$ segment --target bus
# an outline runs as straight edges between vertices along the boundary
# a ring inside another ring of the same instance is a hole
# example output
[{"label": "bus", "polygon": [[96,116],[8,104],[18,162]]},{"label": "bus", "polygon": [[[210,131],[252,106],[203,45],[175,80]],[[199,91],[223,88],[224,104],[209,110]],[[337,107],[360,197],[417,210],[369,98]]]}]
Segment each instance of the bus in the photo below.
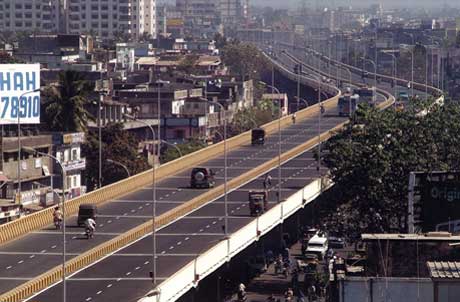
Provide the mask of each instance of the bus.
[{"label": "bus", "polygon": [[344,95],[339,98],[338,103],[338,110],[339,116],[349,116],[350,114],[350,109],[352,115],[356,110],[359,103],[360,96],[356,94],[353,95]]},{"label": "bus", "polygon": [[408,102],[409,100],[409,96],[407,92],[403,91],[401,92],[399,92],[398,101],[403,102]]},{"label": "bus", "polygon": [[364,88],[355,89],[355,93],[357,93],[360,97],[361,102],[365,102],[369,104],[373,104],[374,103],[375,91],[375,87],[362,87]]}]

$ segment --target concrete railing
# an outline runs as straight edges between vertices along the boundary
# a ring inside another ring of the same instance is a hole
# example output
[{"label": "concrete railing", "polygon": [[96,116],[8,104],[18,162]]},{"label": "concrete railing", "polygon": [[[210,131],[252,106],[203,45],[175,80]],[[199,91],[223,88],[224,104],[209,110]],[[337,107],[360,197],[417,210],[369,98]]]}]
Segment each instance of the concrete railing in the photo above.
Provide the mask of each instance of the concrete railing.
[{"label": "concrete railing", "polygon": [[[128,178],[68,201],[65,207],[66,217],[76,214],[80,205],[85,203],[101,205],[110,200],[121,197],[152,183],[152,169]],[[2,225],[0,225],[0,244],[17,239],[21,236],[33,231],[40,229],[52,224],[53,210],[51,207]],[[223,141],[162,165],[156,169],[156,181],[159,181],[167,177],[200,164],[210,159],[223,154],[224,146]],[[251,133],[248,131],[227,140],[227,147],[229,151],[250,143],[251,138]],[[318,112],[318,106],[317,104],[301,110],[297,114],[297,120],[303,120],[312,116]],[[266,131],[268,135],[278,131],[278,119],[262,126]],[[336,91],[337,95],[322,103],[326,106],[330,108],[334,107],[338,99],[340,91]],[[281,129],[292,124],[290,116],[286,116],[281,119]]]}]

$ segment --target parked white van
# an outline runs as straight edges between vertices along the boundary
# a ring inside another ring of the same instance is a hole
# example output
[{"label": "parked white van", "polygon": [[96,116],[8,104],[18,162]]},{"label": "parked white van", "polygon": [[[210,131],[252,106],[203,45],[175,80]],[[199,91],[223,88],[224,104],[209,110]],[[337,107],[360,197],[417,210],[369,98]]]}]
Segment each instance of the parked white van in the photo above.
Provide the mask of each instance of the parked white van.
[{"label": "parked white van", "polygon": [[314,235],[308,242],[306,253],[316,254],[321,259],[323,259],[328,249],[328,240],[326,236],[324,236]]}]

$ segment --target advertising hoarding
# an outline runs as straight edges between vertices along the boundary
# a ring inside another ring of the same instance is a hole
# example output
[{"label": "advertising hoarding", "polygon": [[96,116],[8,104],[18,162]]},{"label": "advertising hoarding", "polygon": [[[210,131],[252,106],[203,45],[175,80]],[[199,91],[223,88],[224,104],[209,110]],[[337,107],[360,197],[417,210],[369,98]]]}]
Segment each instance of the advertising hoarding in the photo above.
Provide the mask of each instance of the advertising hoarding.
[{"label": "advertising hoarding", "polygon": [[409,188],[409,193],[410,200],[409,207],[413,216],[413,231],[418,232],[443,231],[456,232],[460,232],[460,173],[455,171],[450,172],[414,173],[412,173],[413,180]]},{"label": "advertising hoarding", "polygon": [[40,64],[0,64],[0,125],[21,123],[22,124],[40,124]]}]

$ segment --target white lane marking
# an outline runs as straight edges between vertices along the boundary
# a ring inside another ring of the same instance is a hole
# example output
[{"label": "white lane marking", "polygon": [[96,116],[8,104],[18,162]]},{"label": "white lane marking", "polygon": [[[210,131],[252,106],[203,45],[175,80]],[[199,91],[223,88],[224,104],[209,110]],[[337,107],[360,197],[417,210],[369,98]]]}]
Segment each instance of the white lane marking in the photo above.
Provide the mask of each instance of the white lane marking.
[{"label": "white lane marking", "polygon": [[86,301],[91,301],[92,299],[92,297],[88,297],[87,299],[86,297]]},{"label": "white lane marking", "polygon": [[108,220],[107,223],[110,223],[108,224],[112,223],[112,220]]},{"label": "white lane marking", "polygon": [[17,263],[20,264],[24,262],[24,260],[21,260]]},{"label": "white lane marking", "polygon": [[145,265],[149,264],[150,262],[149,261],[145,261],[144,264]]},{"label": "white lane marking", "polygon": [[13,266],[9,266],[5,268],[8,270],[12,268],[12,267]]},{"label": "white lane marking", "polygon": [[191,238],[187,237],[184,239],[186,241],[190,239]]},{"label": "white lane marking", "polygon": [[178,244],[176,245],[181,245],[183,243],[180,241],[176,243]]},{"label": "white lane marking", "polygon": [[100,224],[99,227],[103,227],[104,225],[105,224]]},{"label": "white lane marking", "polygon": [[112,287],[112,284],[108,284],[107,287],[108,288]]},{"label": "white lane marking", "polygon": [[45,253],[46,252],[46,248],[45,250],[43,250],[39,253]]},{"label": "white lane marking", "polygon": [[129,214],[125,213],[124,212],[123,216],[127,216]]},{"label": "white lane marking", "polygon": [[139,206],[138,209],[143,209],[143,206]]},{"label": "white lane marking", "polygon": [[50,248],[53,249],[54,249],[58,246],[54,245]]},{"label": "white lane marking", "polygon": [[102,292],[103,291],[98,291],[96,294],[96,295],[100,295]]},{"label": "white lane marking", "polygon": [[210,225],[207,225],[206,228],[210,228]]},{"label": "white lane marking", "polygon": [[32,255],[28,257],[31,258],[31,259],[35,257],[35,255]]},{"label": "white lane marking", "polygon": [[212,223],[214,226],[217,222],[218,221],[213,221]]},{"label": "white lane marking", "polygon": [[131,275],[131,272],[127,272],[126,275],[127,276]]},{"label": "white lane marking", "polygon": [[115,280],[118,282],[122,280],[122,279],[123,278],[119,278]]},{"label": "white lane marking", "polygon": [[174,246],[170,246],[169,249],[170,250],[174,249]]},{"label": "white lane marking", "polygon": [[139,270],[141,268],[139,266],[135,268],[135,270]]},{"label": "white lane marking", "polygon": [[161,254],[165,254],[166,252],[167,251],[162,251]]},{"label": "white lane marking", "polygon": [[137,211],[133,209],[132,211],[131,209],[131,213],[135,213]]},{"label": "white lane marking", "polygon": [[224,219],[221,217],[218,218],[219,222],[220,221]]},{"label": "white lane marking", "polygon": [[237,207],[237,210],[240,210],[240,207]]},{"label": "white lane marking", "polygon": [[176,191],[174,191],[170,194],[176,194]]},{"label": "white lane marking", "polygon": [[200,228],[199,232],[203,232],[205,230],[201,229]]},{"label": "white lane marking", "polygon": [[171,195],[167,194],[165,196],[166,198],[170,196]]}]

